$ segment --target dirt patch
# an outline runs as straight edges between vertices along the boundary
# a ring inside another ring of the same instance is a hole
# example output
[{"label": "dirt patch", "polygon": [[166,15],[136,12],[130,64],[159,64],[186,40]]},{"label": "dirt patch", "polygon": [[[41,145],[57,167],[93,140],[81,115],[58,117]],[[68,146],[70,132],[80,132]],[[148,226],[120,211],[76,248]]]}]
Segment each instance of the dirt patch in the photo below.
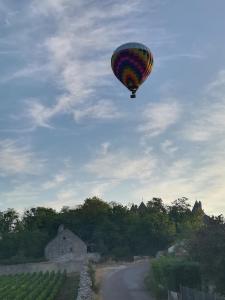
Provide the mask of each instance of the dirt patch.
[{"label": "dirt patch", "polygon": [[79,282],[79,274],[75,273],[74,273],[67,275],[66,279],[58,295],[55,300],[72,300],[76,299],[78,290]]}]

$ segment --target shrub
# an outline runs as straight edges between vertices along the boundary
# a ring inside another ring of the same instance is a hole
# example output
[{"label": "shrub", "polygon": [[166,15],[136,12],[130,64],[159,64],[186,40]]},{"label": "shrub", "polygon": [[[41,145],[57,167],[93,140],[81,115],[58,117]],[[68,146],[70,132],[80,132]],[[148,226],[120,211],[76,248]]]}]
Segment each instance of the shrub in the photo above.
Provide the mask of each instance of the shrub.
[{"label": "shrub", "polygon": [[147,279],[147,285],[151,288],[158,298],[166,297],[168,289],[169,290],[175,291],[179,292],[180,286],[185,286],[198,289],[201,287],[201,281],[200,268],[198,263],[196,262],[174,257],[162,257],[152,261],[152,266],[151,273]]}]

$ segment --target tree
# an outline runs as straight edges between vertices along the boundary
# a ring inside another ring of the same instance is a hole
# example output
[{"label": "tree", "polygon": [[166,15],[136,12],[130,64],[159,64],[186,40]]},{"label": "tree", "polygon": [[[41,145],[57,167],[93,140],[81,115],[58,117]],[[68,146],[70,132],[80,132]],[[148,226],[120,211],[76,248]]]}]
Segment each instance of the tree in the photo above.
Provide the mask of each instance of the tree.
[{"label": "tree", "polygon": [[187,217],[191,216],[190,204],[188,203],[188,199],[184,197],[180,198],[176,199],[178,200],[173,201],[171,206],[168,207],[169,212],[169,216],[171,220],[175,223],[177,233],[179,234],[180,232],[180,225]]},{"label": "tree", "polygon": [[16,228],[19,222],[19,215],[14,209],[10,209],[10,208],[5,211],[1,212],[0,213],[0,233],[3,234],[9,233],[14,231]]},{"label": "tree", "polygon": [[189,246],[189,252],[192,258],[200,263],[202,271],[202,275],[205,282],[213,284],[216,286],[218,292],[225,294],[225,284],[224,286],[225,278],[225,255],[224,257],[225,249],[225,224],[221,222],[221,218],[211,218],[211,223],[206,226],[202,227],[194,236],[190,241]]},{"label": "tree", "polygon": [[146,205],[143,203],[145,202],[141,202],[141,203],[138,208],[138,212],[141,214],[145,214],[147,211]]},{"label": "tree", "polygon": [[59,219],[57,214],[55,210],[51,208],[39,207],[35,208],[32,208],[28,210],[25,211],[22,218],[22,223],[25,230],[33,231],[34,230],[47,231],[50,237],[54,236],[59,225]]},{"label": "tree", "polygon": [[150,211],[160,212],[162,213],[166,213],[166,209],[161,198],[154,198],[150,201],[148,201],[147,205],[147,209]]}]

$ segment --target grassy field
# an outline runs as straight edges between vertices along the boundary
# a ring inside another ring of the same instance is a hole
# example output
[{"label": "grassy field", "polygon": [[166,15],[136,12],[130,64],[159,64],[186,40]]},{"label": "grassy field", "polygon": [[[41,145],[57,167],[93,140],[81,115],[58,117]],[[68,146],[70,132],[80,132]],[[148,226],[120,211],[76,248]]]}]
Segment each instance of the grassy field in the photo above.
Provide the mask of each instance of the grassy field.
[{"label": "grassy field", "polygon": [[[0,276],[0,299],[3,300],[48,300],[75,299],[75,294],[78,284],[78,276],[74,274],[75,275],[68,277],[65,273],[61,273],[49,272],[43,273],[38,273],[28,274],[8,275]],[[66,296],[63,294],[66,293]]]}]

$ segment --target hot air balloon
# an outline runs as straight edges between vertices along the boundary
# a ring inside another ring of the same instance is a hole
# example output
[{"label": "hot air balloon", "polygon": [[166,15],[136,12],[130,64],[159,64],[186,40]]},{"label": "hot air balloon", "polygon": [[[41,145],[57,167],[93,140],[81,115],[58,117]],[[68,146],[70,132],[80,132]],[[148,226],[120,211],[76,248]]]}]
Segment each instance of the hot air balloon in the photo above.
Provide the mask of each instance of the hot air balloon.
[{"label": "hot air balloon", "polygon": [[139,87],[146,79],[151,72],[153,65],[153,57],[149,48],[142,44],[138,43],[126,43],[117,48],[114,52],[111,59],[111,66],[113,71],[115,75],[132,93],[130,97],[132,98],[136,98],[136,92]]}]

